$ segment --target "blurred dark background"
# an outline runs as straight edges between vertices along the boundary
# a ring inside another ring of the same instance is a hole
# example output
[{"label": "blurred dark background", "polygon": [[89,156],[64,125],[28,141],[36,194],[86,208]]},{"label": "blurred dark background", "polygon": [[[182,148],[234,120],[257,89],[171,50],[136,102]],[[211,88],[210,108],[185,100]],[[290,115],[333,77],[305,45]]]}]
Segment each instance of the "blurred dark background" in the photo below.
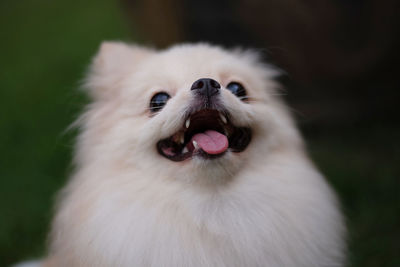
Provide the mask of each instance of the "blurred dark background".
[{"label": "blurred dark background", "polygon": [[317,0],[311,1],[289,0],[235,0],[231,1],[159,0],[90,0],[84,1],[18,0],[0,0],[0,7],[0,262],[1,267],[14,262],[43,255],[55,193],[65,182],[71,170],[70,162],[75,132],[64,132],[88,100],[78,89],[88,64],[102,40],[121,40],[140,43],[162,48],[177,42],[206,41],[230,47],[242,46],[257,49],[266,60],[275,64],[286,71],[279,79],[285,86],[285,98],[289,104],[307,141],[310,155],[339,194],[349,229],[349,266],[400,266],[400,131],[398,106],[400,83],[399,51],[400,39],[400,2],[396,0]]}]

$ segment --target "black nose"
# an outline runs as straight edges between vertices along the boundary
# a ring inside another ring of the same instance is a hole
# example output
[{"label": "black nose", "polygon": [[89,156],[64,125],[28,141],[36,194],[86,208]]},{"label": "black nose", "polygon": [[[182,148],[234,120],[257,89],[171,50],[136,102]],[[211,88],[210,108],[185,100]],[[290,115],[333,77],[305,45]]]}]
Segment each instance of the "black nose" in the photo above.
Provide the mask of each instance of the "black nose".
[{"label": "black nose", "polygon": [[219,89],[221,88],[220,84],[216,81],[212,79],[208,78],[201,78],[193,83],[191,89],[192,90],[196,90],[197,93],[209,97],[215,95],[219,93]]}]

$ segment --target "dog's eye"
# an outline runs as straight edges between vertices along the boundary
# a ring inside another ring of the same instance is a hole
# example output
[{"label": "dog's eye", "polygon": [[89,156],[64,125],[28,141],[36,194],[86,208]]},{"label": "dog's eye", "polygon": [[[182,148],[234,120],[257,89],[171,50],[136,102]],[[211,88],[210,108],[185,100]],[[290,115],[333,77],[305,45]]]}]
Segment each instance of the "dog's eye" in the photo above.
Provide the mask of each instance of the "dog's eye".
[{"label": "dog's eye", "polygon": [[164,92],[160,92],[160,93],[155,94],[152,98],[150,102],[150,111],[152,112],[156,112],[162,109],[170,98],[170,95]]},{"label": "dog's eye", "polygon": [[228,84],[226,88],[229,90],[241,100],[247,100],[247,96],[245,88],[239,83],[235,82],[232,82]]}]

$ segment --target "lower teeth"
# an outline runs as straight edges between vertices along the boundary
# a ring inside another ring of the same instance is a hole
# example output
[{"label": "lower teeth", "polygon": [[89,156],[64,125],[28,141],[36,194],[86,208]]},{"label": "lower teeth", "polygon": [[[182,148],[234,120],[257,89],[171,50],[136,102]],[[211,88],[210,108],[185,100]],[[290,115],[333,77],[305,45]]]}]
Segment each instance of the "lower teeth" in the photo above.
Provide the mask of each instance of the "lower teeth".
[{"label": "lower teeth", "polygon": [[195,149],[195,150],[198,149],[199,149],[199,147],[196,141],[192,140],[194,141],[192,142]]}]

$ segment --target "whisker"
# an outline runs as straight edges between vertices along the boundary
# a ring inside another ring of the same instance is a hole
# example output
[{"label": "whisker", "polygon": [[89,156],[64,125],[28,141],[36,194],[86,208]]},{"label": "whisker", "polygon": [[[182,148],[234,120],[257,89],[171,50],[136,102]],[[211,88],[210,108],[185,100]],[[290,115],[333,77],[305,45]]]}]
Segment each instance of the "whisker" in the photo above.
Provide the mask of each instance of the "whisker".
[{"label": "whisker", "polygon": [[285,92],[281,93],[273,93],[269,95],[276,96],[286,96],[289,94]]}]

